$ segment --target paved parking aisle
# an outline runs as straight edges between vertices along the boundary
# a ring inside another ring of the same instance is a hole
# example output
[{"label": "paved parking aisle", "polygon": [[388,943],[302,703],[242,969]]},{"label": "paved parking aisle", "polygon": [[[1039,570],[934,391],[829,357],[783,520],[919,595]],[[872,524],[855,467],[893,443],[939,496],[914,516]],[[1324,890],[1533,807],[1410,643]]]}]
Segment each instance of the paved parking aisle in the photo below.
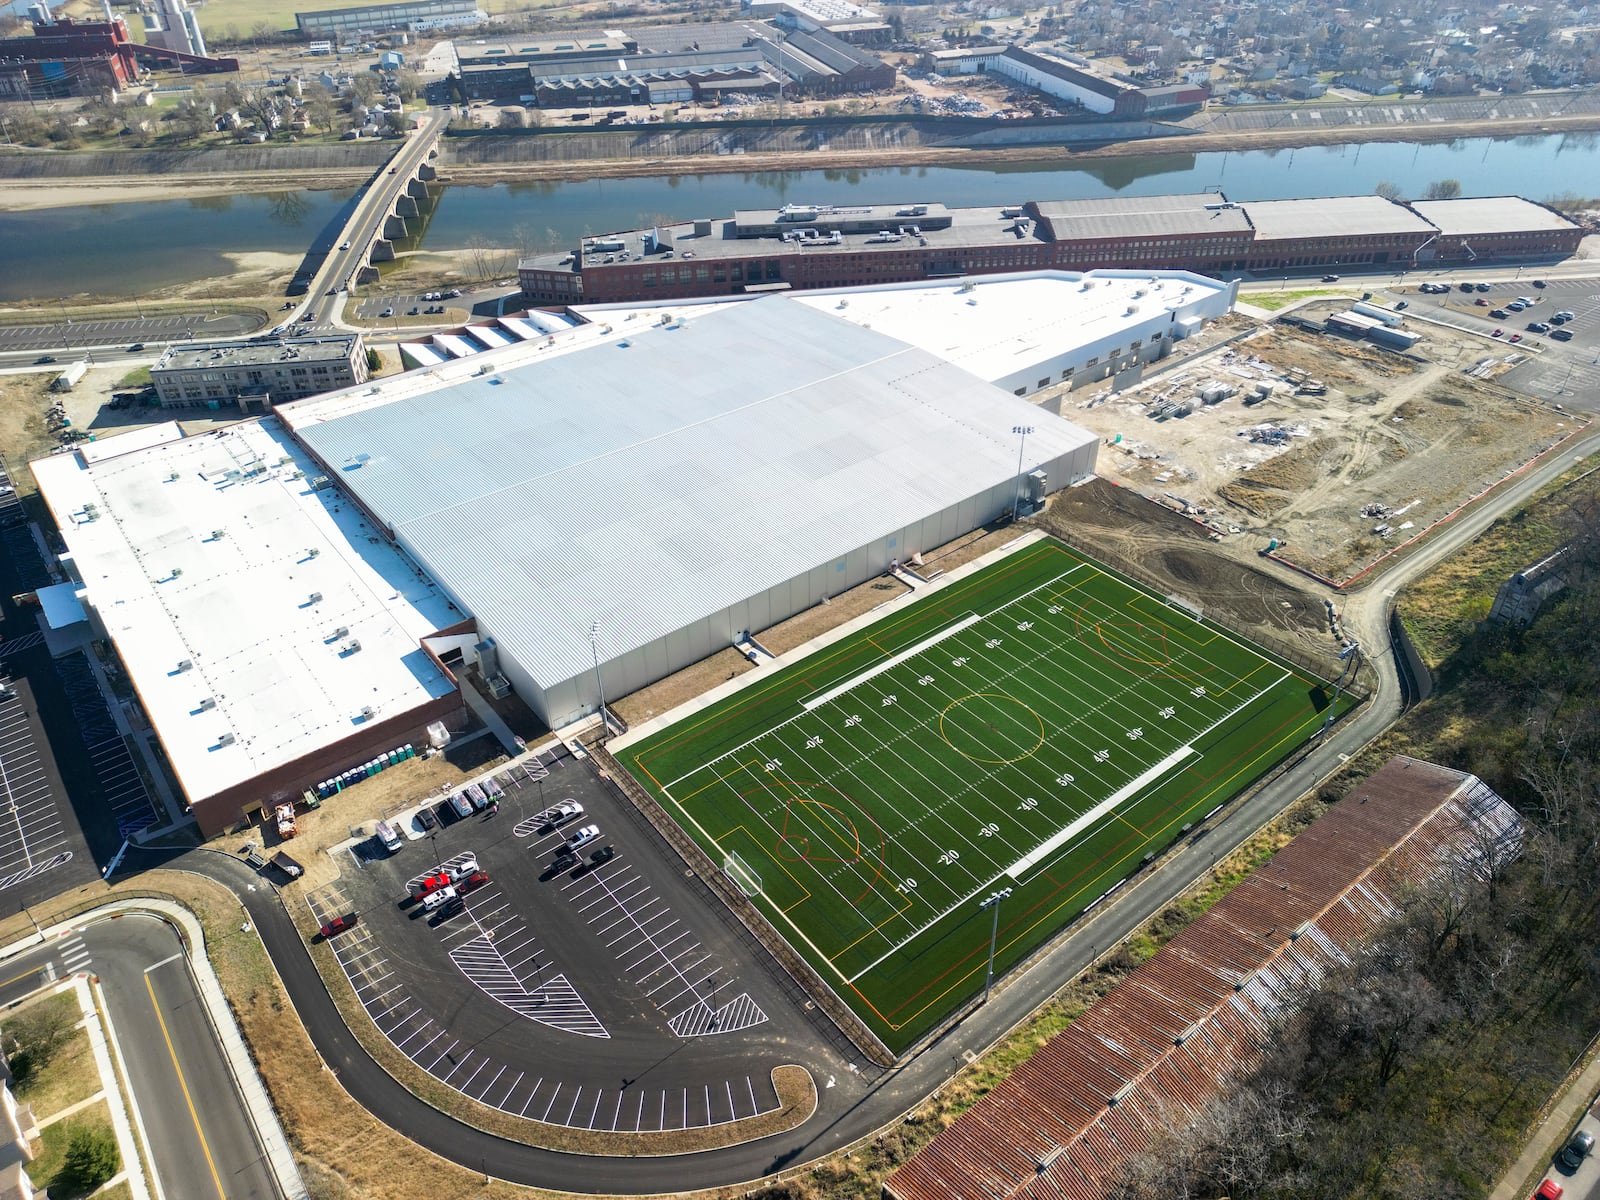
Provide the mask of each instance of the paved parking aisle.
[{"label": "paved parking aisle", "polygon": [[157,818],[156,809],[122,735],[111,715],[97,679],[81,651],[55,659],[56,670],[62,681],[91,765],[122,837],[127,838],[137,831],[154,824]]},{"label": "paved parking aisle", "polygon": [[[668,1019],[668,1027],[680,1038],[735,1032],[767,1021],[767,1015],[746,992],[734,992],[736,980],[721,977],[722,968],[642,876],[623,859],[613,859],[578,875],[562,889],[601,943],[614,955],[625,974]],[[719,990],[727,999],[718,1006]]]},{"label": "paved parking aisle", "polygon": [[496,1002],[527,1019],[579,1036],[606,1038],[611,1036],[564,973],[555,970],[549,954],[543,949],[525,921],[513,909],[492,883],[471,894],[465,902],[466,918],[446,938],[460,941],[449,949],[450,958],[465,977]]},{"label": "paved parking aisle", "polygon": [[44,753],[38,743],[26,708],[17,690],[8,687],[0,697],[0,892],[68,863],[73,857],[62,809],[63,799],[52,785]]}]

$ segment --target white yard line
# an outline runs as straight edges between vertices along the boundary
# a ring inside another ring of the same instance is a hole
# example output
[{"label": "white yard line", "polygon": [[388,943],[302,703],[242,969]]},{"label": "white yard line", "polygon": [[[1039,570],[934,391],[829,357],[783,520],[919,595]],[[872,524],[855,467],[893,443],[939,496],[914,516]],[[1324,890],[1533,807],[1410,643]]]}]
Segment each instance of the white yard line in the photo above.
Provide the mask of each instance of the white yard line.
[{"label": "white yard line", "polygon": [[1078,817],[1003,871],[1014,880],[1020,880],[1022,874],[1094,823],[1150,784],[1164,775],[1174,766],[1196,753],[1191,745],[1179,748]]},{"label": "white yard line", "polygon": [[847,693],[857,686],[891,669],[987,618],[982,614],[970,613],[944,630],[882,661],[860,674],[802,703],[802,707],[809,712]]}]

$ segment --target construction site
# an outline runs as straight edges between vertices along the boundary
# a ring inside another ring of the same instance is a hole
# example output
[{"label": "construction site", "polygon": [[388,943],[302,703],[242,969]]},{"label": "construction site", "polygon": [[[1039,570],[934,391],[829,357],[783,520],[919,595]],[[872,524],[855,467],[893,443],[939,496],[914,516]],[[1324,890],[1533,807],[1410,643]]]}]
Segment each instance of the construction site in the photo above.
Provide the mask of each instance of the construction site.
[{"label": "construction site", "polygon": [[1328,581],[1341,582],[1451,513],[1585,425],[1583,418],[1520,397],[1495,381],[1533,351],[1437,325],[1416,326],[1414,344],[1403,352],[1343,335],[1310,331],[1343,306],[1319,304],[1297,311],[1294,323],[1269,323],[1119,391],[1108,385],[1062,397],[1062,414],[1102,435],[1099,473],[1202,525],[1214,541],[1244,540],[1251,550],[1271,552]]}]

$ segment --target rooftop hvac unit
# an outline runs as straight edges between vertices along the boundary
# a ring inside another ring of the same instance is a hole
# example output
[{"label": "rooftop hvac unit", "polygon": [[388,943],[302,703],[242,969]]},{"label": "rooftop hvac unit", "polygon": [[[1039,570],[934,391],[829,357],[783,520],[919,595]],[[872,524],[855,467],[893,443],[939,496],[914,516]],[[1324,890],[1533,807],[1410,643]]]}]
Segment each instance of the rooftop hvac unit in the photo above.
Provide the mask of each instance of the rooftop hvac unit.
[{"label": "rooftop hvac unit", "polygon": [[307,558],[315,558],[319,556],[320,552],[320,547],[310,547],[307,551]]},{"label": "rooftop hvac unit", "polygon": [[336,641],[348,637],[349,633],[348,627],[341,625],[332,632],[329,639],[331,641]]},{"label": "rooftop hvac unit", "polygon": [[178,661],[176,669],[178,673],[186,672],[192,669],[192,662],[189,658]]},{"label": "rooftop hvac unit", "polygon": [[183,571],[181,567],[174,567],[171,571],[170,578],[175,579],[182,577]]},{"label": "rooftop hvac unit", "polygon": [[361,644],[358,639],[352,639],[342,647],[342,652],[346,654],[352,654],[361,651]]},{"label": "rooftop hvac unit", "polygon": [[234,744],[235,740],[234,734],[230,732],[226,732],[220,735],[217,744],[220,746],[228,746]]},{"label": "rooftop hvac unit", "polygon": [[175,471],[169,473],[167,478],[168,482],[176,482],[180,477],[179,473]]},{"label": "rooftop hvac unit", "polygon": [[1096,281],[1092,279],[1083,279],[1081,285],[1081,290],[1092,290],[1096,285]]},{"label": "rooftop hvac unit", "polygon": [[314,605],[323,601],[323,595],[319,592],[313,592],[309,594],[307,605]]},{"label": "rooftop hvac unit", "polygon": [[370,705],[366,705],[360,711],[360,716],[362,720],[371,720],[376,714],[376,709]]},{"label": "rooftop hvac unit", "polygon": [[215,709],[216,705],[215,699],[211,697],[207,697],[200,700],[198,707],[200,711],[210,711]]},{"label": "rooftop hvac unit", "polygon": [[211,531],[211,539],[214,541],[225,539],[225,530],[221,528],[216,528]]}]

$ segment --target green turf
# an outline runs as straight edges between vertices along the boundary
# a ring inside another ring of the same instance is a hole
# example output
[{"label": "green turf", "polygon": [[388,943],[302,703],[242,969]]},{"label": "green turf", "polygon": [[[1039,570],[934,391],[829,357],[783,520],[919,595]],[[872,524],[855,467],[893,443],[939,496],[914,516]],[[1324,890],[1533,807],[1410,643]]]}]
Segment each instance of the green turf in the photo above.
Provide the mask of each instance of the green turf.
[{"label": "green turf", "polygon": [[983,988],[992,919],[978,904],[999,887],[1014,889],[1001,906],[996,973],[1029,953],[1216,807],[1224,803],[1352,704],[1346,694],[1126,580],[1054,541],[1041,541],[927,596],[719,703],[619,751],[619,757],[721,864],[732,853],[761,881],[757,901],[792,944],[895,1051],[904,1049]]}]

